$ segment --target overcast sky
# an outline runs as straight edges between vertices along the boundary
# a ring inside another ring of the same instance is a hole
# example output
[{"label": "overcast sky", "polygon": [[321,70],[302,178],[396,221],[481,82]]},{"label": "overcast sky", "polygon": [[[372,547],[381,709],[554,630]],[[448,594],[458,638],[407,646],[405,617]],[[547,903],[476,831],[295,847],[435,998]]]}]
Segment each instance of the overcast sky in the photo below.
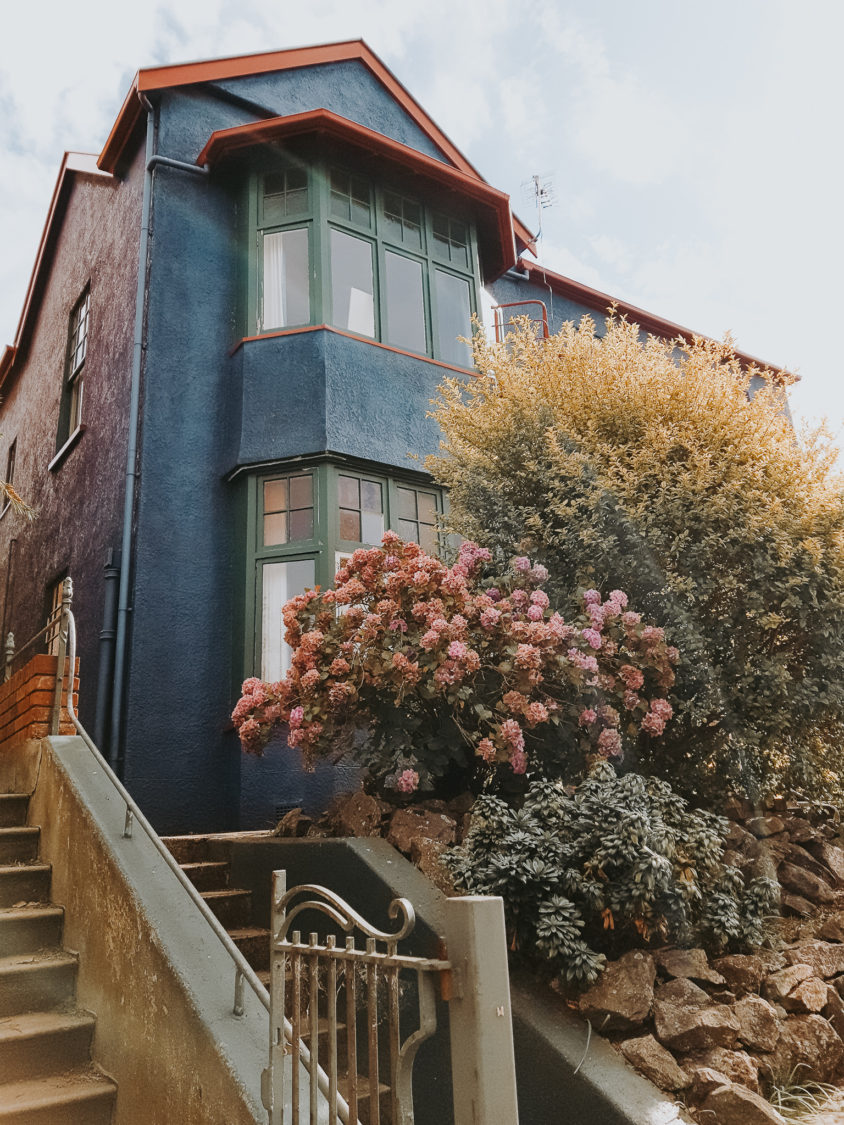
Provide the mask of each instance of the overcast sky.
[{"label": "overcast sky", "polygon": [[522,186],[536,173],[552,182],[556,203],[543,213],[542,261],[551,268],[710,336],[731,331],[740,349],[798,372],[803,380],[791,395],[797,415],[828,418],[840,436],[844,419],[841,344],[833,337],[842,313],[844,248],[842,126],[844,114],[844,5],[834,0],[542,0],[517,7],[511,0],[236,0],[171,0],[132,5],[106,0],[7,2],[0,21],[0,345],[12,340],[63,150],[100,151],[135,71],[140,67],[363,37],[491,184],[511,194],[514,210],[534,228],[537,218]]}]

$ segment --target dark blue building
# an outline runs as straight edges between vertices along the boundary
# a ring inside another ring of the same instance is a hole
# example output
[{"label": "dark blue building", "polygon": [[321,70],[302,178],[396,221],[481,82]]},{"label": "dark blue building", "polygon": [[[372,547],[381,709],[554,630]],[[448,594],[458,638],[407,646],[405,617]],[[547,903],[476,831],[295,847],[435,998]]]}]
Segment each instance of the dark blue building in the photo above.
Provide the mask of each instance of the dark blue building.
[{"label": "dark blue building", "polygon": [[[392,529],[435,550],[437,518],[447,500],[420,466],[439,438],[425,411],[445,373],[470,373],[469,324],[485,286],[493,303],[543,301],[554,331],[564,319],[605,312],[612,299],[531,263],[532,235],[510,212],[508,197],[488,185],[365,43],[347,43],[139,71],[99,158],[70,154],[63,163],[15,342],[0,359],[0,465],[41,512],[31,526],[0,515],[0,558],[6,562],[2,628],[24,638],[40,628],[62,577],[73,576],[80,629],[82,716],[159,829],[169,831],[261,826],[292,804],[318,805],[349,777],[331,768],[308,778],[286,754],[243,761],[228,717],[244,676],[280,679],[287,662],[279,610],[288,597],[315,583],[330,585],[340,558]],[[674,338],[679,327],[621,305],[647,331]]]}]

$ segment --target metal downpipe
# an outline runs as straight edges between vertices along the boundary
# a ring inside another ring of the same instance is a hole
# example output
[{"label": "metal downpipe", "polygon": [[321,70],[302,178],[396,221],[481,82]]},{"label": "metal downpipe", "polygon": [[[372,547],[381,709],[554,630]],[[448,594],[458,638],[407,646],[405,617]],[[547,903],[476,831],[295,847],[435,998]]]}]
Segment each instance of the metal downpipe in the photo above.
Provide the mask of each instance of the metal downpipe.
[{"label": "metal downpipe", "polygon": [[118,598],[109,751],[109,757],[118,774],[123,772],[125,755],[121,737],[126,667],[130,582],[133,554],[133,522],[137,469],[141,374],[143,358],[143,342],[146,299],[152,184],[153,171],[149,166],[154,154],[155,140],[155,114],[148,100],[139,94],[147,114],[145,165],[139,250],[130,397],[129,424],[122,538],[120,556],[121,562]]}]

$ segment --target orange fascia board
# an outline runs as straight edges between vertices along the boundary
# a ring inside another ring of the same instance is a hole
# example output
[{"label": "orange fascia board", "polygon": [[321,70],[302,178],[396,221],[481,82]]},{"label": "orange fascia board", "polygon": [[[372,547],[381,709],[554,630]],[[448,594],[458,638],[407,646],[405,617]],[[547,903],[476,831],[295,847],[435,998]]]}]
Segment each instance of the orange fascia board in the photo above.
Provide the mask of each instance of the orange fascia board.
[{"label": "orange fascia board", "polygon": [[[608,314],[611,307],[619,314],[638,325],[645,333],[671,341],[678,339],[689,342],[696,338],[709,339],[687,328],[552,271],[538,263],[531,263],[520,258],[516,268],[527,273],[531,279],[547,286],[555,293],[602,313]],[[743,367],[754,367],[773,373],[777,380],[789,384],[800,381],[800,376],[746,353],[735,350],[734,354]]]},{"label": "orange fascia board", "polygon": [[[210,82],[336,62],[358,60],[366,66],[443,154],[459,170],[483,183],[483,178],[398,79],[362,39],[314,46],[138,70],[98,161],[100,169],[113,172],[142,112],[138,95],[151,93],[161,89],[203,82]],[[515,216],[513,222],[516,236],[535,255],[535,235]]]},{"label": "orange fascia board", "polygon": [[0,386],[2,386],[13,365],[28,323],[41,273],[46,266],[49,257],[48,248],[51,232],[62,216],[66,194],[64,190],[69,177],[75,173],[95,176],[111,180],[111,175],[100,170],[95,154],[65,152],[51,199],[17,329],[14,345],[6,347],[0,360]]},{"label": "orange fascia board", "polygon": [[464,172],[368,128],[325,109],[317,109],[294,115],[273,118],[214,132],[197,159],[197,165],[214,164],[237,149],[273,142],[293,135],[316,132],[330,134],[410,169],[417,175],[436,182],[472,199],[493,215],[499,245],[494,263],[496,276],[513,266],[516,260],[509,197],[473,174]]},{"label": "orange fascia board", "polygon": [[100,168],[112,172],[141,112],[138,95],[178,86],[216,81],[343,61],[358,60],[368,68],[449,160],[462,170],[481,179],[480,175],[407,90],[362,39],[314,46],[144,69],[138,71],[100,156],[98,161]]}]

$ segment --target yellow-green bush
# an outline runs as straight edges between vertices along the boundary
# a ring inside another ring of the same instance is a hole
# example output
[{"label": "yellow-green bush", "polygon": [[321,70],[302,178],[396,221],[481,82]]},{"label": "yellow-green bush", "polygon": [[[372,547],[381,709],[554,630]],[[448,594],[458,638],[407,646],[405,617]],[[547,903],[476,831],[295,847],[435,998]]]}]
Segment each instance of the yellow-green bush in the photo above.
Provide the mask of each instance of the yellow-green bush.
[{"label": "yellow-green bush", "polygon": [[[433,412],[445,434],[441,456],[429,459],[429,469],[450,489],[452,529],[507,556],[527,552],[548,567],[559,606],[588,585],[605,592],[621,586],[645,617],[665,627],[668,641],[681,650],[674,695],[676,719],[661,740],[640,739],[638,768],[666,777],[688,795],[721,795],[729,785],[753,796],[789,783],[816,792],[837,788],[843,778],[844,674],[844,495],[834,468],[835,452],[822,431],[796,437],[785,412],[783,382],[740,367],[728,344],[699,341],[679,349],[653,338],[642,344],[636,327],[611,317],[601,338],[588,318],[543,343],[525,326],[501,346],[475,341],[478,380],[445,382]],[[747,396],[753,378],[759,389]]]}]

